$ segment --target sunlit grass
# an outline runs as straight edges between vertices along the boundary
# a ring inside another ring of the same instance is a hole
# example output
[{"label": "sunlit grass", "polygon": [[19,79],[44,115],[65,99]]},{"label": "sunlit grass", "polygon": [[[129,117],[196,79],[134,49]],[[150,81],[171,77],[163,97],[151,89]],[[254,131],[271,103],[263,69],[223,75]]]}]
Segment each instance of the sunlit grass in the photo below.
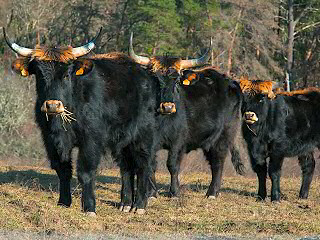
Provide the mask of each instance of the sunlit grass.
[{"label": "sunlit grass", "polygon": [[58,179],[54,171],[46,169],[23,167],[0,167],[0,229],[11,230],[60,233],[66,235],[71,235],[76,231],[82,231],[95,233],[104,232],[129,235],[150,234],[169,234],[173,233],[238,236],[297,236],[314,235],[320,232],[320,222],[319,189],[320,181],[317,179],[313,182],[308,200],[301,200],[297,198],[301,180],[297,178],[283,178],[281,183],[282,191],[286,198],[279,204],[271,203],[269,198],[264,202],[257,202],[255,196],[257,183],[255,178],[235,177],[225,177],[220,197],[214,200],[209,200],[204,197],[208,186],[210,175],[202,173],[195,173],[185,174],[181,177],[182,193],[180,199],[171,199],[166,196],[169,179],[168,174],[158,173],[157,177],[160,189],[158,198],[149,202],[146,214],[141,216],[136,214],[119,212],[116,206],[120,197],[120,178],[118,169],[101,171],[97,179],[96,195],[97,201],[97,218],[87,217],[80,209],[80,199],[81,193],[75,177],[72,183],[73,187],[73,203],[71,208],[65,208],[56,206],[58,198]]}]

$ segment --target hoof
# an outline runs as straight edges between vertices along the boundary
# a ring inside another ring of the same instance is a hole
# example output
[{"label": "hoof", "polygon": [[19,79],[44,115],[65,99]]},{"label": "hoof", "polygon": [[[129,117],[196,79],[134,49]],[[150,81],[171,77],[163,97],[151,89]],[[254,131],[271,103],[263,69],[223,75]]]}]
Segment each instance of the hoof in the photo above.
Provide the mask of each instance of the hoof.
[{"label": "hoof", "polygon": [[136,212],[137,214],[141,215],[145,214],[146,210],[144,209],[137,209]]},{"label": "hoof", "polygon": [[126,213],[129,212],[130,212],[131,208],[131,206],[124,206],[122,211]]},{"label": "hoof", "polygon": [[86,216],[91,217],[96,217],[96,213],[94,212],[86,212],[86,214],[85,212]]},{"label": "hoof", "polygon": [[209,199],[215,199],[220,196],[221,196],[221,193],[217,193],[216,195],[210,195],[206,197]]}]

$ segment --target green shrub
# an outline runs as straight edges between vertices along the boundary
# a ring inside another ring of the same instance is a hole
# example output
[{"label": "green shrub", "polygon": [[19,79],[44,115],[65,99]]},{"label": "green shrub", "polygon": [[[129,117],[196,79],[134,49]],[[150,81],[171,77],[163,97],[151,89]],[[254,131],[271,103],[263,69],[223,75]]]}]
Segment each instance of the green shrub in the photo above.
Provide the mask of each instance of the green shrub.
[{"label": "green shrub", "polygon": [[25,99],[28,99],[28,94],[17,86],[14,81],[6,82],[2,81],[0,92],[0,133],[5,134],[11,135],[17,133],[20,128],[28,121],[28,112],[30,103]]},{"label": "green shrub", "polygon": [[33,100],[35,97],[35,89],[33,78],[23,78],[17,75],[5,74],[3,70],[0,67],[0,155],[3,158],[14,156],[19,158],[28,159],[32,162],[36,159],[42,158],[45,156],[39,130],[36,126],[34,121],[33,112],[34,107]]}]

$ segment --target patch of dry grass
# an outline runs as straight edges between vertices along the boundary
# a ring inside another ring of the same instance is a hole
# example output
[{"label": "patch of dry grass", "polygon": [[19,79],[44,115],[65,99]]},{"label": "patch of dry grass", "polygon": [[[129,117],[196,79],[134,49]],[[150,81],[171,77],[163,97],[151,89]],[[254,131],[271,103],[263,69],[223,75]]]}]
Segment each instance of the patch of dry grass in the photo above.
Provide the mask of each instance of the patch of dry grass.
[{"label": "patch of dry grass", "polygon": [[[96,195],[97,199],[97,218],[88,217],[80,211],[80,190],[75,178],[73,182],[73,203],[71,208],[65,208],[56,206],[58,198],[58,179],[55,172],[47,169],[26,167],[0,167],[0,228],[4,230],[12,230],[62,234],[68,236],[76,232],[121,234],[135,236],[149,234],[174,234],[178,232],[187,235],[194,234],[236,236],[257,236],[261,237],[274,235],[287,236],[307,236],[319,234],[320,230],[320,217],[319,192],[320,182],[318,178],[314,179],[308,200],[301,200],[297,198],[300,185],[300,178],[283,178],[281,183],[282,191],[287,197],[279,204],[271,203],[269,198],[266,202],[256,202],[255,196],[257,183],[255,178],[235,177],[225,177],[220,198],[213,200],[204,198],[211,175],[204,173],[185,173],[181,176],[182,194],[179,199],[171,199],[166,196],[169,180],[169,175],[164,173],[157,173],[160,189],[158,198],[149,203],[147,213],[141,216],[136,214],[119,212],[116,207],[120,197],[120,175],[117,169],[101,171],[97,179]],[[269,189],[271,184],[268,182]]]}]

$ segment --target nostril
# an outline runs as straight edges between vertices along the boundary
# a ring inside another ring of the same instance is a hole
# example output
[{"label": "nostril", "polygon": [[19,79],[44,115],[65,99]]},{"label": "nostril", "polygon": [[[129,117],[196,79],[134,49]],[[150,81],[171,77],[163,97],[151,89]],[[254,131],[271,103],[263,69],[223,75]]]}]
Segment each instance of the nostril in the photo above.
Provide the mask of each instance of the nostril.
[{"label": "nostril", "polygon": [[54,109],[55,104],[49,103],[47,103],[47,107],[48,111],[52,111],[52,109]]},{"label": "nostril", "polygon": [[173,106],[171,104],[167,104],[166,106],[165,104],[165,109],[167,110],[171,110]]},{"label": "nostril", "polygon": [[41,107],[41,111],[43,112],[47,112],[48,108],[47,105],[47,101],[44,101],[43,105]]}]

